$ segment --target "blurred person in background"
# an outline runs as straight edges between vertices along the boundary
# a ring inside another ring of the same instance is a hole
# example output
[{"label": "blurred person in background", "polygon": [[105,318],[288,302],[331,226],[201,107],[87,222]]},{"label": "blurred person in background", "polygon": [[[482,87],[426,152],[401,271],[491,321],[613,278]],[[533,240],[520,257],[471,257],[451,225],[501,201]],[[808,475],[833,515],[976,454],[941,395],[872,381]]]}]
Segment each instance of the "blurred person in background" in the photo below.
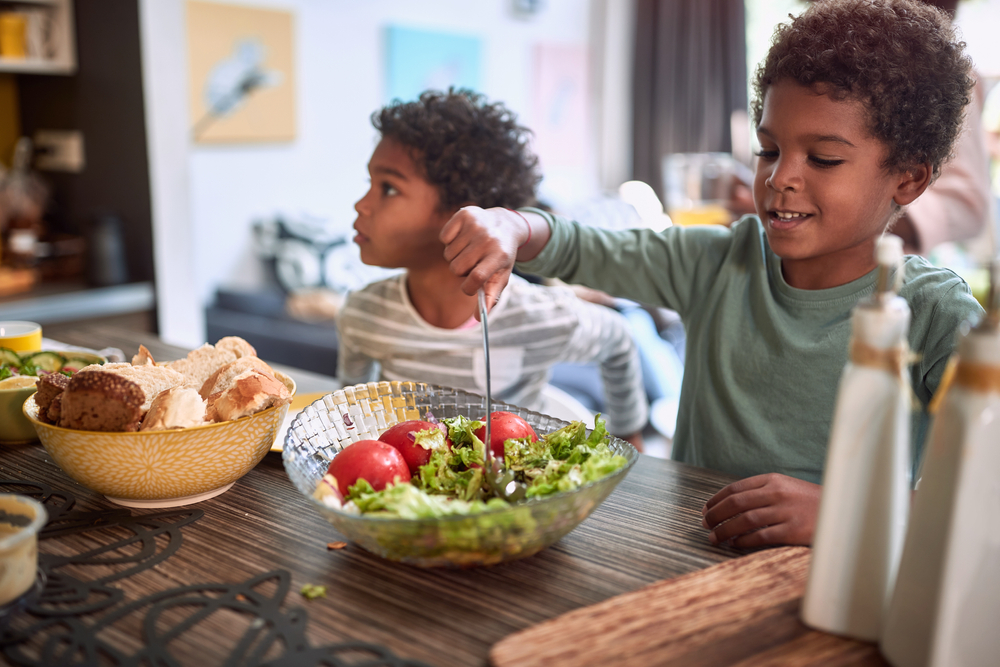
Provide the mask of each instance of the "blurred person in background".
[{"label": "blurred person in background", "polygon": [[[970,259],[983,261],[993,252],[996,233],[990,189],[988,148],[982,118],[986,92],[981,76],[976,73],[976,84],[966,114],[963,131],[958,140],[951,160],[945,163],[938,179],[934,181],[923,195],[910,205],[891,230],[903,239],[907,253],[929,255],[934,248],[943,243],[960,241],[969,243]],[[924,0],[925,3],[942,9],[954,19],[959,0]]]}]

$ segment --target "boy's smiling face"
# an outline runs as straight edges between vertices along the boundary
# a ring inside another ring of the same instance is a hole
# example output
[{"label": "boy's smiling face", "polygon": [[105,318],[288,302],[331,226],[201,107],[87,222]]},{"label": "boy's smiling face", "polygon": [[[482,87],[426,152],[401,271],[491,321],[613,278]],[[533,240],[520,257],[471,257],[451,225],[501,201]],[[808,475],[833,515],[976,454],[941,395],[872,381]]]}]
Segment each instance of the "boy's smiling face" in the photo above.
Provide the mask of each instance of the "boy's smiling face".
[{"label": "boy's smiling face", "polygon": [[869,133],[864,105],[855,99],[836,100],[823,93],[822,84],[809,88],[790,80],[780,80],[767,88],[757,134],[761,147],[754,180],[754,201],[772,249],[782,260],[783,275],[790,285],[805,289],[821,289],[844,284],[863,276],[875,267],[874,246],[894,211],[893,202],[902,205],[910,203],[926,186],[928,170],[923,166],[904,173],[892,173],[880,166],[888,148]]},{"label": "boy's smiling face", "polygon": [[355,205],[358,216],[353,226],[357,233],[354,240],[359,245],[362,261],[366,264],[390,268],[419,268],[443,262],[443,246],[437,236],[452,213],[441,210],[438,190],[419,172],[408,148],[390,138],[383,138],[374,151],[368,165],[371,183],[369,190]]}]

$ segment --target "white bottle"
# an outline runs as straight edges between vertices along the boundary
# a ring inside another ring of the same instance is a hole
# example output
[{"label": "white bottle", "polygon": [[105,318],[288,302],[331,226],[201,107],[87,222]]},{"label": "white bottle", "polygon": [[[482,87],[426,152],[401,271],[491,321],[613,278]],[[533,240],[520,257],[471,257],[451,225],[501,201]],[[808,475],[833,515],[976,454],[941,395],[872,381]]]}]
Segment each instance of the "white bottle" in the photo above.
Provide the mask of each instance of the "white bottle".
[{"label": "white bottle", "polygon": [[930,435],[922,467],[922,477],[915,498],[895,591],[887,614],[881,645],[884,656],[896,667],[936,666],[945,667],[994,666],[1000,664],[1000,263],[994,263],[987,318],[959,341],[958,364],[952,385],[947,390]]},{"label": "white bottle", "polygon": [[893,584],[904,537],[910,494],[910,391],[907,373],[909,306],[895,291],[902,278],[902,244],[899,237],[888,235],[880,239],[877,249],[879,276],[876,292],[853,309],[850,357],[840,381],[828,449],[808,583],[802,607],[802,621],[823,631],[875,642],[880,635],[881,621]]}]

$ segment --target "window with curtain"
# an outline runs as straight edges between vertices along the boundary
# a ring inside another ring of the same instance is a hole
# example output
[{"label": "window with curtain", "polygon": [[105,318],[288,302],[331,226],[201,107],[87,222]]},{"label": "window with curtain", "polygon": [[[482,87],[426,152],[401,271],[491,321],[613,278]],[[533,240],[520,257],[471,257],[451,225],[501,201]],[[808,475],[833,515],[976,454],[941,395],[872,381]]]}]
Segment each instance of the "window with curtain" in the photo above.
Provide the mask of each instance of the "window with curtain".
[{"label": "window with curtain", "polygon": [[645,181],[663,198],[662,161],[667,154],[686,152],[732,152],[730,121],[733,111],[746,111],[748,98],[745,17],[744,0],[637,0],[634,82],[633,155],[633,178]]}]

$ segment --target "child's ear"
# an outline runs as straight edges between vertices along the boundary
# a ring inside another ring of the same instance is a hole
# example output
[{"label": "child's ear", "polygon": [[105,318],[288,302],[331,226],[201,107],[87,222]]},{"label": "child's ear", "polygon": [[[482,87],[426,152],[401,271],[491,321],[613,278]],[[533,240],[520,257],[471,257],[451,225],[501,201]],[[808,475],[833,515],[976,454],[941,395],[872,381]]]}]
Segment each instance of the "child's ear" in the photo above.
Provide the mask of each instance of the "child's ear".
[{"label": "child's ear", "polygon": [[895,203],[900,206],[908,205],[924,192],[930,183],[932,174],[930,163],[922,163],[903,171],[893,198]]}]

